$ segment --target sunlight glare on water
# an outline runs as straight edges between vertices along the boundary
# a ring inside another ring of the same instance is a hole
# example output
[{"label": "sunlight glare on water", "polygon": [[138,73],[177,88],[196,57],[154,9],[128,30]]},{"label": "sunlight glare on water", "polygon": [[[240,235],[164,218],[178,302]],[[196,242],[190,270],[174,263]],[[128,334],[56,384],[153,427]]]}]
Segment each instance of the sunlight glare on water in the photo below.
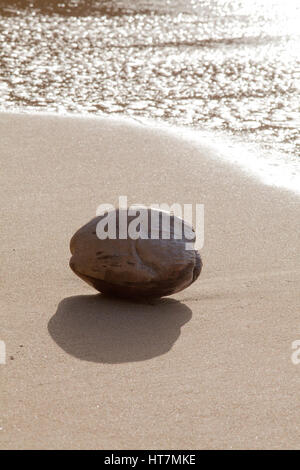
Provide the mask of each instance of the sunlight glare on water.
[{"label": "sunlight glare on water", "polygon": [[291,174],[297,172],[300,145],[299,132],[299,89],[300,77],[299,40],[300,6],[296,0],[171,0],[167,1],[155,0],[75,0],[63,2],[40,0],[0,0],[0,108],[6,110],[33,110],[120,115],[159,120],[172,124],[232,136],[240,141],[260,143],[267,159],[275,152],[283,154],[282,162],[292,165]]}]

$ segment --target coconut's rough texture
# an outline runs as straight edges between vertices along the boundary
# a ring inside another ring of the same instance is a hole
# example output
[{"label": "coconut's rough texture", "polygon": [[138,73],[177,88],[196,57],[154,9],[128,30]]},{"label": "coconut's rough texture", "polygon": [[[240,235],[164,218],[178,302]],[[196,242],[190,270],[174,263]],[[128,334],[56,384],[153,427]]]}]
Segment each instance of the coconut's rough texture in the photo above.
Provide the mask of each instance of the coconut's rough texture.
[{"label": "coconut's rough texture", "polygon": [[[130,298],[149,297],[160,297],[170,295],[180,291],[187,287],[197,279],[202,269],[202,263],[199,253],[194,250],[186,250],[186,243],[192,242],[183,236],[179,239],[174,238],[174,229],[179,221],[193,231],[191,227],[176,216],[170,214],[170,239],[162,239],[162,212],[148,207],[146,211],[148,219],[147,239],[140,238],[136,239],[119,239],[119,231],[120,213],[123,209],[113,210],[116,223],[116,239],[99,239],[98,224],[106,215],[96,217],[77,231],[71,239],[70,248],[72,255],[70,262],[71,269],[82,279],[99,291],[107,294]],[[153,212],[159,213],[159,224],[156,228],[150,225]],[[127,227],[137,216],[131,216],[127,214]],[[150,238],[151,234],[156,233],[156,239]]]}]

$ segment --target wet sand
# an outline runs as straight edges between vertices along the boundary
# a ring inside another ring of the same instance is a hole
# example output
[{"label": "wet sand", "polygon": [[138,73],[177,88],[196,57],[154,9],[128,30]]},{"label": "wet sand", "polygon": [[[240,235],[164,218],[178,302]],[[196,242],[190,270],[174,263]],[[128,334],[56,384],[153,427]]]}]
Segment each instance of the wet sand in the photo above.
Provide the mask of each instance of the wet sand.
[{"label": "wet sand", "polygon": [[[1,129],[1,197],[2,213],[1,236],[1,319],[0,340],[5,341],[7,350],[7,365],[0,365],[0,449],[7,449],[105,449],[299,448],[299,403],[300,366],[291,362],[292,342],[300,338],[299,288],[300,280],[299,241],[300,212],[299,197],[289,192],[266,186],[229,164],[217,159],[213,149],[208,146],[190,142],[165,129],[152,128],[138,123],[98,118],[61,118],[54,116],[1,113],[0,117]],[[119,195],[128,195],[128,203],[205,203],[205,243],[201,252],[205,266],[199,280],[183,292],[163,300],[144,304],[104,298],[74,275],[68,267],[70,238],[77,228],[94,216],[97,206],[104,202],[117,204]]]}]

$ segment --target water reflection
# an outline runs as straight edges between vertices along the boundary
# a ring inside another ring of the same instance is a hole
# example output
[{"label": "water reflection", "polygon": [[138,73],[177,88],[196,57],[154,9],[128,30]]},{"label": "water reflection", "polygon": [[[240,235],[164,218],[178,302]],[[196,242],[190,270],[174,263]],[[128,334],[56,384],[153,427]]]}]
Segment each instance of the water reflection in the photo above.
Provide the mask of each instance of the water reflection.
[{"label": "water reflection", "polygon": [[299,61],[297,54],[299,10],[296,3],[289,0],[283,2],[204,0],[176,0],[162,2],[158,0],[130,0],[101,1],[87,0],[59,1],[33,0],[29,1],[6,0],[0,3],[0,44],[1,48],[0,91],[0,107],[7,109],[20,108],[113,114],[124,114],[166,120],[173,123],[225,131],[240,135],[287,152],[296,153],[299,149],[298,118]]},{"label": "water reflection", "polygon": [[127,0],[46,0],[4,0],[0,2],[0,12],[4,15],[14,14],[17,11],[22,9],[28,11],[32,9],[45,14],[58,14],[66,16],[74,15],[78,16],[97,15],[102,14],[112,16],[126,14],[147,14],[155,11],[156,14],[163,13],[168,13],[172,9],[193,12],[196,6],[193,0],[188,1],[178,0],[167,1],[155,0],[134,0],[134,2]]},{"label": "water reflection", "polygon": [[122,9],[118,4],[118,2],[103,0],[69,0],[65,1],[49,0],[5,0],[0,2],[0,14],[7,15],[14,14],[20,9],[28,11],[33,9],[40,13],[53,14],[61,14],[65,16],[74,15],[86,15],[96,13],[122,14]]}]

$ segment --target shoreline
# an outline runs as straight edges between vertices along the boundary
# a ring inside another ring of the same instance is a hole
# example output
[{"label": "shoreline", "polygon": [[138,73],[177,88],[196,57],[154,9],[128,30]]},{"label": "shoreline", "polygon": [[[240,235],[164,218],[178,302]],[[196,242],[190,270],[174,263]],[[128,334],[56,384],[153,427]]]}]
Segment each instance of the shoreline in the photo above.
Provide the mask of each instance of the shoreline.
[{"label": "shoreline", "polygon": [[[300,272],[299,249],[300,208],[298,194],[265,185],[233,165],[215,156],[213,147],[189,141],[164,128],[146,126],[127,119],[69,116],[0,112],[2,171],[1,190],[3,214],[1,232],[2,260],[2,324],[0,340],[6,341],[7,365],[0,365],[0,448],[65,449],[101,448],[112,449],[293,448],[299,448],[297,428],[299,369],[291,362],[292,342],[300,338],[299,299]],[[97,206],[104,202],[115,204],[123,193],[130,203],[203,203],[205,208],[205,240],[201,254],[204,264],[200,278],[186,290],[154,304],[139,304],[104,298],[74,276],[69,267],[69,240],[76,230],[94,216]]]},{"label": "shoreline", "polygon": [[198,147],[207,149],[212,157],[224,162],[228,163],[248,176],[258,180],[265,185],[269,186],[293,193],[300,196],[300,166],[295,155],[283,153],[274,149],[267,150],[262,147],[262,143],[256,143],[248,140],[244,141],[239,137],[235,135],[229,135],[219,130],[211,131],[207,129],[199,129],[183,125],[173,125],[167,122],[148,118],[122,115],[100,115],[87,112],[80,113],[63,111],[63,113],[55,111],[35,110],[20,109],[14,111],[8,110],[0,110],[0,115],[18,115],[52,117],[75,119],[86,119],[102,121],[103,120],[127,125],[140,126],[167,133],[175,137],[195,145]]}]

